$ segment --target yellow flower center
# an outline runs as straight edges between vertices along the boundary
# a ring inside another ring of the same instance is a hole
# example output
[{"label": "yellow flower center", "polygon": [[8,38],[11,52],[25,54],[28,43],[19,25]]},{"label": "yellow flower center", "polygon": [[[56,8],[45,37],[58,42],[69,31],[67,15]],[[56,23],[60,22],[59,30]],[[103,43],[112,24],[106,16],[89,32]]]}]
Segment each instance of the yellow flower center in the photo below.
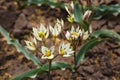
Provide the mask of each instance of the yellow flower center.
[{"label": "yellow flower center", "polygon": [[45,33],[44,32],[40,32],[38,33],[39,37],[45,37]]},{"label": "yellow flower center", "polygon": [[54,33],[53,38],[56,38],[58,36],[55,34]]},{"label": "yellow flower center", "polygon": [[60,52],[60,54],[64,55],[65,54],[65,50],[63,49],[61,49]]},{"label": "yellow flower center", "polygon": [[50,51],[46,51],[45,54],[46,58],[47,57],[51,56],[51,52]]},{"label": "yellow flower center", "polygon": [[70,38],[67,38],[67,40],[71,41],[72,40],[71,36]]},{"label": "yellow flower center", "polygon": [[71,23],[75,22],[74,21],[74,18],[72,14],[70,15],[68,15],[67,20]]},{"label": "yellow flower center", "polygon": [[72,32],[72,34],[71,32],[72,36],[78,37],[80,35],[76,32]]}]

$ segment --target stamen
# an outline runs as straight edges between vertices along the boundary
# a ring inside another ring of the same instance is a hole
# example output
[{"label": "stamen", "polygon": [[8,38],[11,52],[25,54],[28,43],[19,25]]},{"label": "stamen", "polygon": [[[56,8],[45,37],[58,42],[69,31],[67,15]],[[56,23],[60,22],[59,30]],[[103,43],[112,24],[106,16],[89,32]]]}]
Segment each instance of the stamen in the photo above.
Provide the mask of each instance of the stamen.
[{"label": "stamen", "polygon": [[41,32],[38,33],[39,37],[45,37],[45,33]]},{"label": "stamen", "polygon": [[78,37],[80,35],[76,32],[72,32],[71,34],[76,37]]},{"label": "stamen", "polygon": [[51,56],[51,52],[50,51],[46,51],[45,56],[47,57]]},{"label": "stamen", "polygon": [[65,50],[63,49],[61,49],[60,52],[60,54],[64,55],[65,54]]}]

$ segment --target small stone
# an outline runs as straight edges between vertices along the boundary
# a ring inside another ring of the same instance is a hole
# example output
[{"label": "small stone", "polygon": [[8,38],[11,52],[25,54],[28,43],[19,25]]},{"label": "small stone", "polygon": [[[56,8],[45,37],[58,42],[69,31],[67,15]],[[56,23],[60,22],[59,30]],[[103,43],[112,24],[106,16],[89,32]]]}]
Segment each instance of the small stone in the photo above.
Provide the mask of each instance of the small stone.
[{"label": "small stone", "polygon": [[[92,21],[91,24],[93,28],[93,30],[95,30],[99,29],[105,24],[106,24],[107,21],[105,20],[101,20],[99,21]],[[97,24],[96,25],[96,23],[97,23]]]},{"label": "small stone", "polygon": [[113,29],[116,25],[116,21],[109,21],[108,23],[108,27],[106,28],[110,29]]},{"label": "small stone", "polygon": [[17,29],[22,29],[27,26],[28,20],[27,22],[26,16],[22,13],[21,13],[15,23],[15,24],[14,28]]},{"label": "small stone", "polygon": [[115,49],[114,52],[115,53],[119,56],[120,56],[120,49]]},{"label": "small stone", "polygon": [[83,68],[83,72],[84,71],[90,74],[94,73],[94,69],[92,65],[91,66],[87,66]]},{"label": "small stone", "polygon": [[120,25],[118,25],[115,27],[115,31],[120,33]]}]

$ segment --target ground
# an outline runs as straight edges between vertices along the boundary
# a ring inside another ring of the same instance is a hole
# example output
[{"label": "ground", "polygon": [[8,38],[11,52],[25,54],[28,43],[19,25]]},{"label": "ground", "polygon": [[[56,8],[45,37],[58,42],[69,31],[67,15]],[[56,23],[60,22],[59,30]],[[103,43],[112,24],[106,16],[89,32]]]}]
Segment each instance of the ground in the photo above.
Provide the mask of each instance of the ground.
[{"label": "ground", "polygon": [[[18,39],[21,43],[21,44],[25,45],[23,41],[26,37],[28,35],[31,33],[32,27],[34,27],[38,25],[39,23],[43,23],[45,25],[51,24],[53,25],[54,24],[56,19],[58,18],[60,19],[61,18],[65,21],[66,29],[69,24],[66,20],[67,14],[68,13],[64,10],[58,8],[54,9],[50,8],[47,6],[38,7],[36,6],[28,6],[22,9],[20,9],[18,5],[13,1],[9,0],[0,0],[0,25],[2,25],[6,30],[10,32],[11,37]],[[74,74],[74,77],[71,72],[67,70],[68,71],[60,71],[62,70],[53,71],[52,75],[53,79],[54,80],[120,80],[120,48],[113,48],[117,45],[113,44],[112,43],[116,42],[113,40],[109,40],[89,50],[86,54],[85,60],[82,62],[81,63],[79,70],[79,74]],[[8,45],[5,39],[1,34],[0,36],[0,80],[10,80],[14,77],[18,75],[35,67],[32,62],[26,59],[22,53],[17,52],[17,51],[14,46],[10,45]],[[106,17],[100,20],[94,21],[91,23],[93,30],[107,29],[114,30],[120,34],[120,16],[116,17]],[[28,79],[31,80],[47,80],[47,74],[40,74],[34,79]],[[113,0],[102,0],[98,3],[100,4],[104,3],[107,4],[111,4]],[[65,61],[69,61],[67,58]],[[60,60],[60,58],[56,59],[59,60]],[[43,63],[45,62],[43,61],[42,61]]]}]

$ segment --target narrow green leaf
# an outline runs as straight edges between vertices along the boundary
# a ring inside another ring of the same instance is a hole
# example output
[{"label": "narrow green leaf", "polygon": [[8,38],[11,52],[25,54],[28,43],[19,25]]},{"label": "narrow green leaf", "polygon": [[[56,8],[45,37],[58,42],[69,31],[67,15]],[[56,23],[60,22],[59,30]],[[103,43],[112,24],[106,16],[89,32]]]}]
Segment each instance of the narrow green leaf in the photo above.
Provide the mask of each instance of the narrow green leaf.
[{"label": "narrow green leaf", "polygon": [[110,30],[100,30],[93,32],[91,35],[91,37],[96,37],[94,38],[102,37],[106,37],[113,38],[120,41],[120,35],[114,31]]},{"label": "narrow green leaf", "polygon": [[91,48],[101,42],[103,40],[100,40],[96,38],[92,39],[91,39],[84,44],[80,49],[79,52],[76,57],[76,61],[77,65],[82,61],[83,61],[84,57],[85,57],[85,53]]},{"label": "narrow green leaf", "polygon": [[43,4],[56,7],[65,8],[65,4],[64,3],[56,2],[55,2],[51,0],[33,0],[29,1],[26,1],[27,6],[28,5],[33,5],[31,4],[35,5],[39,5],[38,4],[44,5]]},{"label": "narrow green leaf", "polygon": [[22,52],[25,56],[25,57],[34,62],[34,64],[40,66],[38,65],[42,65],[39,60],[38,60],[36,56],[35,56],[31,53],[23,46],[21,45],[17,39],[14,39],[10,38],[9,34],[5,29],[0,26],[0,31],[2,35],[6,38],[8,44],[10,44],[14,45],[17,49],[17,50]]},{"label": "narrow green leaf", "polygon": [[120,13],[120,4],[115,4],[117,5],[102,5],[96,6],[92,6],[92,10],[96,13],[91,17],[94,19],[101,19],[103,17],[111,15],[116,16],[118,16]]},{"label": "narrow green leaf", "polygon": [[[28,77],[31,78],[29,77],[34,77],[38,74],[41,74],[47,72],[49,69],[49,67],[48,62],[46,65],[45,63],[42,67],[28,71],[18,76],[11,80],[21,80]],[[62,69],[66,69],[73,70],[73,67],[70,65],[66,63],[58,62],[53,62],[51,66],[52,71],[53,70]]]},{"label": "narrow green leaf", "polygon": [[34,77],[33,78],[37,76],[35,75],[45,72],[43,69],[39,68],[36,69],[33,69],[22,74],[17,76],[18,77],[16,77],[11,80],[21,80],[25,78],[32,77],[30,78]]},{"label": "narrow green leaf", "polygon": [[83,28],[85,32],[89,31],[89,23],[87,22],[85,22],[83,26]]},{"label": "narrow green leaf", "polygon": [[82,24],[82,18],[83,14],[81,10],[80,5],[77,3],[75,3],[74,6],[74,16],[75,22],[80,23],[78,24]]},{"label": "narrow green leaf", "polygon": [[[59,62],[53,62],[51,66],[52,70],[62,69],[66,69],[73,70],[73,68],[70,64]],[[46,64],[42,66],[42,68],[48,71],[49,68],[47,67],[49,67],[48,64]]]}]

